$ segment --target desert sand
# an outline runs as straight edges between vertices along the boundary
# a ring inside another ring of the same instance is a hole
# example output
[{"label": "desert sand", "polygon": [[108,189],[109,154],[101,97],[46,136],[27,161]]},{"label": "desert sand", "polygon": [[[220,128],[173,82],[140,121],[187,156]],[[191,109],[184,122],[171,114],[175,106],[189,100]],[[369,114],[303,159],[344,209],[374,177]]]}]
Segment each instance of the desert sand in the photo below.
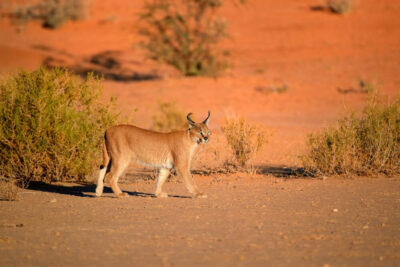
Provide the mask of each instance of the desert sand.
[{"label": "desert sand", "polygon": [[[0,72],[5,73],[19,69],[34,70],[42,64],[66,66],[80,75],[92,69],[105,74],[103,98],[118,97],[118,106],[124,115],[137,109],[133,122],[140,127],[150,128],[159,102],[173,102],[185,113],[192,112],[201,120],[211,110],[210,128],[218,137],[225,116],[244,115],[250,122],[263,124],[269,132],[269,142],[255,158],[254,163],[260,170],[258,174],[246,173],[195,175],[196,182],[209,195],[208,199],[192,199],[178,179],[174,178],[165,185],[170,197],[166,199],[153,198],[155,182],[148,179],[153,173],[137,173],[133,165],[121,180],[123,188],[131,197],[123,199],[114,198],[109,189],[101,198],[94,198],[94,185],[32,183],[29,188],[20,191],[18,202],[0,201],[0,266],[140,265],[154,266],[400,266],[400,177],[321,177],[315,178],[290,176],[291,170],[300,166],[299,155],[305,152],[307,135],[335,122],[345,112],[361,110],[368,96],[358,91],[360,80],[369,82],[390,100],[400,92],[400,3],[388,0],[360,0],[352,13],[342,16],[317,7],[325,4],[323,0],[248,0],[245,5],[226,4],[220,12],[229,23],[230,38],[221,43],[221,47],[231,51],[231,67],[220,77],[183,77],[170,67],[149,60],[137,44],[140,39],[136,27],[136,16],[145,1],[108,1],[92,0],[89,12],[84,20],[68,23],[56,30],[43,29],[37,21],[18,29],[6,16],[0,17]],[[27,1],[1,1],[9,8]],[[203,155],[201,164],[194,162],[194,170],[207,164],[207,159]],[[286,91],[279,93],[270,88],[285,87]]]}]

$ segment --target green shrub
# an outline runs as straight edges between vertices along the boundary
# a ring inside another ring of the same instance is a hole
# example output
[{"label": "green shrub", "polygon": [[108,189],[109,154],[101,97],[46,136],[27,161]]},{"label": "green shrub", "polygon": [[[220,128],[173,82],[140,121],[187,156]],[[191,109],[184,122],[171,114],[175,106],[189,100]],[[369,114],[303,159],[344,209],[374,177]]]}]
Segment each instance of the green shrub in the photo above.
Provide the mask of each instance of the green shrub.
[{"label": "green shrub", "polygon": [[186,116],[181,110],[179,110],[175,104],[168,102],[159,102],[158,107],[158,113],[153,116],[153,124],[152,129],[156,131],[163,132],[167,132],[187,129],[188,127]]},{"label": "green shrub", "polygon": [[20,185],[25,186],[32,180],[45,182],[60,181],[81,181],[94,170],[96,163],[100,158],[100,145],[103,141],[104,130],[115,122],[117,115],[112,111],[113,101],[103,105],[99,100],[101,89],[99,79],[90,74],[84,82],[64,69],[55,69],[49,70],[41,68],[34,72],[19,71],[16,75],[8,77],[0,83],[0,177],[4,177],[9,180],[17,181]]},{"label": "green shrub", "polygon": [[352,0],[327,0],[327,3],[328,7],[332,12],[340,14],[344,14],[349,13],[353,10],[354,4]]},{"label": "green shrub", "polygon": [[400,173],[400,97],[397,98],[395,102],[385,105],[377,101],[377,97],[373,96],[369,101],[367,105],[359,116],[352,114],[340,119],[337,126],[328,127],[318,134],[310,135],[308,141],[308,153],[303,158],[305,168],[311,172],[315,172],[320,175],[344,174],[345,175],[373,175],[382,174],[390,176],[395,175]]},{"label": "green shrub", "polygon": [[77,20],[82,19],[85,15],[86,10],[87,6],[87,0],[43,0],[35,5],[30,6],[23,8],[19,8],[14,12],[14,16],[19,24],[25,24],[32,20],[38,20],[42,21],[44,27],[55,29],[63,25],[66,21],[71,20]]},{"label": "green shrub", "polygon": [[225,51],[220,51],[216,48],[216,44],[222,39],[227,37],[226,27],[226,23],[223,19],[217,18],[216,12],[223,4],[223,0],[152,0],[145,5],[144,10],[140,15],[140,33],[145,39],[140,45],[146,49],[150,58],[169,64],[177,69],[186,76],[201,75],[207,75],[216,76],[221,71],[227,67],[227,62],[225,58],[229,52]]},{"label": "green shrub", "polygon": [[263,145],[267,143],[266,132],[261,125],[253,125],[249,124],[247,120],[242,117],[237,118],[239,119],[234,118],[230,119],[226,119],[221,129],[226,138],[228,144],[231,148],[234,154],[235,158],[237,162],[241,167],[245,167],[246,163],[260,150]]}]

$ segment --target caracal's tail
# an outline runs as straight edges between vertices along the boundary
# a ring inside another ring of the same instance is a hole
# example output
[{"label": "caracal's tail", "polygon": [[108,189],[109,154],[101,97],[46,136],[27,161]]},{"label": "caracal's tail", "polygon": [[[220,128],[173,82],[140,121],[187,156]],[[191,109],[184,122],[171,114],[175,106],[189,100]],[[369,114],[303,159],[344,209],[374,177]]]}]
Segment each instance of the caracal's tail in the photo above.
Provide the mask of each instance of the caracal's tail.
[{"label": "caracal's tail", "polygon": [[102,194],[104,186],[104,180],[108,167],[110,160],[105,143],[103,145],[103,163],[100,167],[99,176],[97,182],[96,192],[96,196],[100,197]]}]

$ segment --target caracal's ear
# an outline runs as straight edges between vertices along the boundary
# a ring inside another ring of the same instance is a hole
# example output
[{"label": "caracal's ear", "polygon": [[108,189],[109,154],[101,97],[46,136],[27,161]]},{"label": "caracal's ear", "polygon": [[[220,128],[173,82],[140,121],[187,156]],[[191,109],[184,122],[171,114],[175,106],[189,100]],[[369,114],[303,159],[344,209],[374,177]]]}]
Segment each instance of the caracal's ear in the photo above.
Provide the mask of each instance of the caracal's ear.
[{"label": "caracal's ear", "polygon": [[193,113],[189,113],[187,116],[188,126],[189,124],[189,129],[193,128],[193,127],[195,123],[190,117],[192,114]]},{"label": "caracal's ear", "polygon": [[208,111],[208,117],[203,121],[203,125],[204,123],[207,127],[208,126],[210,115],[210,111]]}]

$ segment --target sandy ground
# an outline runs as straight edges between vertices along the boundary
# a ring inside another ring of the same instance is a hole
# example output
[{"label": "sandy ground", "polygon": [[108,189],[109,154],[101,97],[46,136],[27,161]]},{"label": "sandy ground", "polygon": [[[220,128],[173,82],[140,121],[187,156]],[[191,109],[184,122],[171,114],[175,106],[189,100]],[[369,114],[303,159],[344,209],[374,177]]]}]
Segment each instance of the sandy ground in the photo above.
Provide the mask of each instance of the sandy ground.
[{"label": "sandy ground", "polygon": [[[359,0],[354,12],[345,16],[338,16],[318,7],[325,3],[321,0],[248,0],[245,6],[227,4],[220,12],[229,22],[231,37],[220,45],[231,51],[232,67],[220,78],[184,78],[168,67],[148,60],[137,45],[140,38],[135,30],[135,14],[140,11],[143,1],[92,1],[86,20],[68,23],[56,31],[44,29],[35,21],[21,28],[13,26],[5,14],[10,10],[30,1],[23,0],[0,2],[0,73],[6,73],[20,68],[31,70],[43,64],[66,66],[79,74],[94,70],[105,74],[103,98],[118,97],[118,106],[125,115],[136,109],[135,124],[146,128],[150,127],[159,102],[174,102],[184,113],[193,112],[199,120],[211,109],[210,126],[215,135],[208,145],[211,149],[225,147],[218,133],[225,116],[244,115],[252,122],[264,124],[270,134],[268,143],[253,161],[263,172],[257,176],[244,174],[196,176],[198,183],[210,196],[206,200],[190,199],[182,184],[169,183],[165,186],[174,197],[159,200],[152,197],[154,183],[133,179],[140,176],[131,168],[123,180],[122,188],[132,195],[127,199],[114,199],[109,191],[101,198],[93,198],[94,187],[67,184],[53,185],[33,185],[19,194],[20,200],[16,202],[0,202],[0,266],[87,265],[152,265],[181,266],[185,265],[358,266],[400,266],[399,177],[346,179],[331,177],[325,180],[287,177],[276,177],[301,164],[298,156],[304,153],[307,134],[335,121],[346,111],[361,110],[368,96],[359,92],[359,80],[369,82],[390,100],[400,91],[400,3],[389,0]],[[215,163],[204,148],[194,164],[196,169]],[[269,89],[287,86],[284,93],[274,93]],[[104,63],[110,61],[116,63],[111,67]]]},{"label": "sandy ground", "polygon": [[349,180],[335,178],[323,180],[266,177],[237,174],[227,176],[196,177],[199,185],[209,195],[209,199],[191,199],[181,183],[167,183],[165,189],[171,196],[166,199],[152,198],[154,183],[125,181],[122,187],[131,197],[123,199],[114,198],[109,190],[102,198],[94,198],[94,187],[69,184],[45,185],[33,185],[31,189],[22,191],[18,202],[1,202],[0,207],[0,266],[94,266],[132,266],[346,266],[400,266],[400,179],[372,179],[368,178]]}]

